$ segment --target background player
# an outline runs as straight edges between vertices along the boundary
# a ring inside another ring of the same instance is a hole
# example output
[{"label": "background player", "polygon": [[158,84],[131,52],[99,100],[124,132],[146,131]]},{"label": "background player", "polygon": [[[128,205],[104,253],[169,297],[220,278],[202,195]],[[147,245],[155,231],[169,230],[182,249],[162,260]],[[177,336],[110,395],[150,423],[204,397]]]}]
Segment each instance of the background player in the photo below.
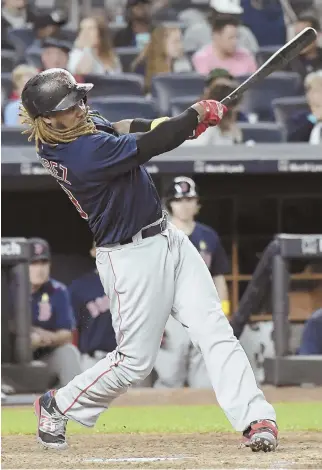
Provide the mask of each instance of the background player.
[{"label": "background player", "polygon": [[[216,231],[209,227],[194,220],[200,209],[199,198],[195,183],[190,177],[180,176],[173,180],[165,195],[165,205],[171,216],[171,221],[176,227],[184,232],[202,256],[212,276],[217,289],[224,313],[229,315],[229,298],[227,285],[224,275],[229,272],[229,264],[227,256]],[[155,366],[158,377],[154,385],[156,388],[163,387],[181,388],[186,384],[193,388],[211,388],[211,383],[209,379],[203,358],[200,350],[194,347],[185,328],[170,315],[166,326],[164,336]]]},{"label": "background player", "polygon": [[30,242],[32,254],[29,269],[31,288],[32,318],[31,341],[34,359],[46,362],[52,380],[51,385],[55,384],[58,380],[60,386],[64,386],[77,375],[81,372],[80,352],[72,343],[72,332],[75,327],[75,320],[69,294],[66,286],[50,277],[50,249],[48,243],[40,238],[31,238]]},{"label": "background player", "polygon": [[[116,347],[115,333],[112,324],[109,299],[105,294],[99,277],[97,269],[94,269],[74,280],[69,287],[69,291],[76,319],[78,343],[78,347],[82,355],[82,369],[85,370],[94,365],[105,356],[109,352],[113,351]],[[96,253],[96,248],[94,244],[90,251],[91,256],[95,259]]]},{"label": "background player", "polygon": [[251,367],[222,310],[219,298],[211,276],[204,262],[185,234],[168,221],[154,184],[144,165],[154,156],[172,150],[191,137],[199,135],[209,127],[219,123],[227,109],[215,101],[202,101],[194,104],[178,116],[150,121],[141,119],[127,120],[113,124],[89,111],[86,105],[86,95],[93,85],[86,83],[78,84],[70,73],[61,69],[50,69],[37,75],[26,84],[22,94],[23,110],[42,163],[61,186],[91,229],[97,246],[96,263],[104,291],[109,298],[113,324],[116,334],[117,348],[94,366],[76,377],[64,388],[46,393],[35,401],[35,411],[38,418],[38,440],[45,448],[66,449],[66,426],[69,418],[87,426],[93,426],[101,413],[107,409],[112,401],[131,386],[149,375],[155,363],[167,319],[171,313],[188,328],[192,340],[202,351],[210,378],[219,403],[234,428],[243,432],[244,443],[255,451],[272,451],[277,446],[277,431],[275,411],[258,388]]}]

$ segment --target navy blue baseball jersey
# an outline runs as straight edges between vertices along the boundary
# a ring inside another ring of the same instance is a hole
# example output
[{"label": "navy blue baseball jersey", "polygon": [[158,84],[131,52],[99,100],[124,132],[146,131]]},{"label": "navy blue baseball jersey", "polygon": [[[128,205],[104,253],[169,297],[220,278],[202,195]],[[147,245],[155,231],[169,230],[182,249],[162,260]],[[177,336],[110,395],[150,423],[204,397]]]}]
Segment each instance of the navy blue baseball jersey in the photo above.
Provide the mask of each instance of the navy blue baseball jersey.
[{"label": "navy blue baseball jersey", "polygon": [[[75,319],[70,297],[67,287],[63,284],[53,279],[49,279],[46,283],[41,286],[40,289],[33,293],[31,298],[32,310],[32,326],[39,327],[51,331],[56,331],[61,329],[72,330],[75,328]],[[52,348],[39,348],[35,354],[38,357],[52,350]]]},{"label": "navy blue baseball jersey", "polygon": [[118,243],[134,235],[144,227],[154,222],[161,217],[162,213],[160,199],[153,182],[145,168],[138,163],[136,138],[134,134],[119,135],[111,128],[111,123],[102,117],[91,113],[91,117],[99,132],[95,134],[82,136],[70,143],[53,146],[42,144],[39,150],[39,157],[42,164],[57,181],[75,206],[83,219],[87,220],[97,246]]},{"label": "navy blue baseball jersey", "polygon": [[228,259],[217,232],[210,227],[196,221],[195,227],[189,238],[190,240],[200,253],[207,265],[212,276],[227,274],[230,271]]},{"label": "navy blue baseball jersey", "polygon": [[73,281],[69,287],[69,290],[76,318],[79,339],[78,346],[82,354],[83,353],[91,354],[98,350],[108,352],[113,351],[116,347],[115,333],[112,324],[111,315],[109,309],[109,300],[104,291],[99,276],[96,271],[92,271]]}]

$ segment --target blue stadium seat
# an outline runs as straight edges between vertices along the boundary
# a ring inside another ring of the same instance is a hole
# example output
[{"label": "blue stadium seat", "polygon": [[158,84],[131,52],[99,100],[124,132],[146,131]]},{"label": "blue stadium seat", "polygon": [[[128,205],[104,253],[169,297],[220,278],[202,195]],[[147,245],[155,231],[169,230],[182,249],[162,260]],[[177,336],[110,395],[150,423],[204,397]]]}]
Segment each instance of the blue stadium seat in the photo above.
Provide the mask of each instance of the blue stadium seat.
[{"label": "blue stadium seat", "polygon": [[18,28],[16,29],[14,28],[9,30],[7,34],[8,40],[15,47],[16,51],[20,57],[27,48],[31,45],[35,38],[35,35],[33,30],[32,29],[22,28]]},{"label": "blue stadium seat", "polygon": [[173,98],[170,100],[171,112],[171,116],[175,116],[180,114],[188,108],[188,107],[197,102],[200,97],[200,95],[193,95],[191,96],[184,96]]},{"label": "blue stadium seat", "polygon": [[272,104],[276,121],[280,123],[286,127],[287,123],[291,116],[301,112],[307,111],[309,114],[309,108],[305,96],[301,96],[299,97],[294,97],[278,98],[273,100]]},{"label": "blue stadium seat", "polygon": [[284,127],[279,124],[266,122],[264,123],[255,123],[257,124],[241,123],[237,125],[241,129],[243,136],[243,140],[245,143],[249,141],[253,141],[257,143],[279,143],[286,142],[286,132]]},{"label": "blue stadium seat", "polygon": [[90,92],[90,97],[107,96],[143,96],[144,83],[143,79],[140,75],[136,74],[121,74],[109,75],[87,74],[84,78],[85,82],[89,82],[94,84],[94,88]]},{"label": "blue stadium seat", "polygon": [[256,56],[257,63],[259,66],[266,62],[281,46],[264,46],[266,47],[261,47],[257,53]]},{"label": "blue stadium seat", "polygon": [[131,65],[134,60],[138,55],[141,52],[139,48],[135,47],[118,47],[120,48],[115,48],[115,52],[116,52],[119,58],[122,65],[123,72],[130,72],[131,70]]},{"label": "blue stadium seat", "polygon": [[28,135],[24,135],[20,133],[27,128],[25,127],[7,127],[3,125],[1,127],[1,145],[4,146],[17,146],[34,145],[34,141],[32,142],[28,142]]},{"label": "blue stadium seat", "polygon": [[176,97],[191,96],[200,96],[202,95],[205,83],[205,79],[203,76],[196,73],[182,73],[174,74],[170,73],[168,74],[160,74],[152,78],[152,96],[156,101],[159,109],[160,115],[167,115],[171,114],[171,99]]},{"label": "blue stadium seat", "polygon": [[[4,72],[2,73],[1,74],[1,87],[3,94],[3,99],[4,101],[8,99],[10,96],[12,92],[13,85],[12,84],[12,74],[8,72]],[[2,101],[2,107],[4,103]]]},{"label": "blue stadium seat", "polygon": [[13,69],[15,65],[16,61],[16,55],[15,51],[2,49],[1,52],[1,68],[2,72],[11,72]]},{"label": "blue stadium seat", "polygon": [[141,118],[152,119],[157,118],[157,113],[154,107],[154,103],[142,97],[107,97],[109,98],[101,97],[96,97],[98,98],[89,99],[89,103],[92,109],[98,111],[111,122],[116,122],[125,119]]},{"label": "blue stadium seat", "polygon": [[[272,106],[272,101],[277,98],[283,97],[298,96],[303,95],[303,86],[301,78],[298,73],[288,72],[276,72],[262,81],[255,84],[244,95],[241,105],[242,110],[247,113],[255,113],[260,121],[274,121],[274,114]],[[241,83],[247,77],[238,77],[238,79]]]},{"label": "blue stadium seat", "polygon": [[37,68],[38,69],[42,69],[41,53],[41,49],[39,48],[31,47],[33,48],[28,48],[28,50],[26,52],[26,56],[28,64],[33,66]]}]

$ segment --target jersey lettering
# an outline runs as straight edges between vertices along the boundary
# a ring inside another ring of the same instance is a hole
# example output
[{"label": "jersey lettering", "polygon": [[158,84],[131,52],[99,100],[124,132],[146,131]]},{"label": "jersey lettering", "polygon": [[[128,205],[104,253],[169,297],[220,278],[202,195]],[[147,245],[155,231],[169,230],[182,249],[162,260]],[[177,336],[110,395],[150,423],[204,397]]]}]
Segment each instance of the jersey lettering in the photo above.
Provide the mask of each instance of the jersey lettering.
[{"label": "jersey lettering", "polygon": [[[48,161],[47,159],[39,157],[42,164],[53,177],[57,180],[62,181],[70,186],[71,184],[67,179],[67,168],[64,166],[60,164],[58,166],[57,162],[52,161]],[[61,173],[60,175],[58,170],[60,169]]]},{"label": "jersey lettering", "polygon": [[82,218],[86,220],[88,220],[88,214],[83,210],[78,201],[71,192],[66,188],[59,182],[58,183],[66,193],[71,201],[74,205]]}]

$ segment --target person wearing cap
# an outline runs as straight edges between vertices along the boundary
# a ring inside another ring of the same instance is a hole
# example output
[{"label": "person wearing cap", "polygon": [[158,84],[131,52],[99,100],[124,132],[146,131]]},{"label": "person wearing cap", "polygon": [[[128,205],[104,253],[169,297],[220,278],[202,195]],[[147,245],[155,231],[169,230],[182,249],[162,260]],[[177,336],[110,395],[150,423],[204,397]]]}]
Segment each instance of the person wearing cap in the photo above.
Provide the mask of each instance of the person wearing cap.
[{"label": "person wearing cap", "polygon": [[250,29],[242,23],[241,16],[243,13],[243,9],[241,5],[241,0],[210,0],[209,8],[208,22],[201,12],[193,10],[193,16],[188,9],[178,17],[184,22],[188,21],[189,23],[184,35],[184,40],[185,50],[189,52],[193,52],[211,43],[212,39],[212,25],[218,17],[224,18],[232,16],[240,21],[239,22],[237,30],[238,34],[238,46],[249,51],[254,55],[258,52],[259,46],[255,36]]},{"label": "person wearing cap", "polygon": [[[211,274],[221,302],[222,309],[228,318],[230,314],[230,306],[228,288],[224,275],[230,272],[230,268],[228,258],[217,232],[210,227],[194,220],[201,207],[197,189],[194,180],[186,176],[179,176],[174,178],[167,190],[164,199],[165,206],[171,217],[172,224],[183,231],[200,254],[207,266]],[[179,388],[187,385],[192,388],[211,388],[211,383],[208,376],[203,357],[199,349],[193,346],[187,331],[174,317],[170,316],[167,322],[161,346],[155,365],[155,370],[158,376],[154,388]]]},{"label": "person wearing cap", "polygon": [[32,327],[30,337],[34,359],[47,362],[52,386],[58,380],[60,386],[64,386],[77,375],[81,372],[80,352],[72,343],[72,332],[75,327],[75,321],[69,293],[65,285],[50,277],[50,262],[51,256],[49,244],[41,238],[33,238],[29,240],[31,251],[31,255],[29,267],[29,274],[31,289]]},{"label": "person wearing cap", "polygon": [[239,19],[231,15],[216,17],[212,24],[212,32],[213,30],[212,42],[195,53],[192,58],[193,65],[198,73],[206,75],[214,68],[225,68],[235,77],[246,75],[250,75],[256,71],[257,67],[256,60],[252,53],[245,49],[238,46],[238,31]]},{"label": "person wearing cap", "polygon": [[42,43],[46,38],[53,37],[58,37],[61,27],[67,23],[67,18],[65,12],[60,10],[55,10],[48,14],[44,14],[38,15],[34,17],[33,26],[34,31],[35,35],[35,39],[30,47],[41,47]]},{"label": "person wearing cap", "polygon": [[114,39],[114,43],[115,47],[130,47],[128,46],[136,47],[143,49],[150,39],[150,35],[152,28],[151,5],[151,0],[128,0],[126,8],[126,15],[127,27],[117,32]]},{"label": "person wearing cap", "polygon": [[67,69],[69,55],[71,48],[68,42],[51,37],[44,39],[41,48],[41,60],[42,66],[41,70],[46,70],[52,68],[58,68]]}]

